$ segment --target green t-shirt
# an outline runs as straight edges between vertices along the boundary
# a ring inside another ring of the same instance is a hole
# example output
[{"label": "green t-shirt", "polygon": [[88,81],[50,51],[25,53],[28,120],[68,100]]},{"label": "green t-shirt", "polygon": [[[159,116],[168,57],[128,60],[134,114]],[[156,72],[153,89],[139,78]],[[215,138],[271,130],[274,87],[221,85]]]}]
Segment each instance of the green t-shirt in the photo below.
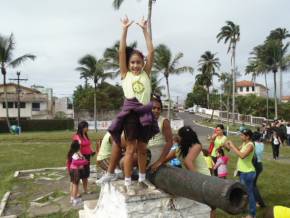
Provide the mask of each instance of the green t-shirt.
[{"label": "green t-shirt", "polygon": [[254,144],[251,142],[247,142],[249,143],[243,143],[240,151],[243,152],[249,147],[247,146],[253,146],[253,150],[248,156],[243,159],[239,157],[238,159],[237,166],[237,170],[240,172],[246,173],[251,172],[255,172],[255,169],[252,162],[253,157],[254,153]]},{"label": "green t-shirt", "polygon": [[110,142],[110,136],[111,136],[109,132],[107,132],[104,136],[102,140],[102,141],[97,157],[97,161],[99,161],[109,158],[111,156],[112,148],[112,144]]},{"label": "green t-shirt", "polygon": [[212,157],[216,157],[216,150],[222,146],[225,142],[227,139],[227,137],[226,136],[218,137],[218,135],[215,139],[214,144],[213,151],[212,149],[211,155]]},{"label": "green t-shirt", "polygon": [[132,72],[128,71],[126,75],[122,80],[122,85],[124,94],[127,99],[137,98],[138,101],[144,105],[148,104],[150,102],[151,94],[151,83],[150,79],[148,75],[145,71],[143,71],[138,75],[133,74]]},{"label": "green t-shirt", "polygon": [[[193,162],[196,167],[198,173],[204,174],[205,175],[209,175],[210,177],[210,172],[207,165],[206,160],[205,161],[204,156],[202,152],[200,152],[194,161],[195,162]],[[180,148],[177,148],[176,151],[176,157],[181,161],[183,168],[186,168],[184,164],[184,159],[181,153],[181,152]]]}]

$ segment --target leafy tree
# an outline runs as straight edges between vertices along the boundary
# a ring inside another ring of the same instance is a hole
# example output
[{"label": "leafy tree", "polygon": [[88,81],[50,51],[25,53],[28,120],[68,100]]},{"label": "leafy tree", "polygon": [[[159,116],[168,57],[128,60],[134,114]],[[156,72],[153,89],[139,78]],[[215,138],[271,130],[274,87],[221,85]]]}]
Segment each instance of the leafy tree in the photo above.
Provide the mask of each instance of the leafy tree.
[{"label": "leafy tree", "polygon": [[165,45],[164,44],[160,44],[155,50],[154,61],[154,70],[163,74],[166,80],[167,93],[168,101],[169,99],[168,114],[168,118],[170,119],[171,100],[170,95],[169,80],[169,76],[173,74],[175,74],[179,75],[180,73],[187,72],[193,72],[193,68],[189,66],[184,66],[178,67],[180,59],[183,57],[183,53],[179,52],[173,57],[171,52],[169,48]]},{"label": "leafy tree", "polygon": [[13,58],[13,52],[15,48],[15,42],[13,34],[11,34],[8,39],[5,37],[0,35],[0,58],[1,72],[3,77],[4,91],[6,110],[6,118],[9,131],[10,129],[10,125],[8,108],[8,104],[7,89],[6,85],[7,67],[11,67],[14,68],[18,66],[22,63],[28,60],[33,60],[37,57],[36,56],[31,54],[26,54],[16,58]]},{"label": "leafy tree", "polygon": [[97,88],[98,84],[103,82],[104,80],[108,78],[112,78],[112,73],[110,72],[105,72],[106,64],[107,63],[105,59],[96,59],[94,56],[90,55],[86,55],[79,60],[80,67],[76,68],[77,71],[80,71],[81,74],[85,74],[89,76],[88,77],[92,79],[94,84],[94,116],[95,130],[96,128],[96,106],[97,108],[96,102]]},{"label": "leafy tree", "polygon": [[[228,48],[228,54],[231,50],[232,52],[231,56],[232,76],[232,87],[233,85],[232,92],[232,112],[234,115],[235,111],[235,93],[236,73],[236,66],[235,62],[236,54],[236,45],[237,43],[240,39],[240,29],[239,25],[234,24],[232,21],[226,21],[226,25],[222,27],[220,31],[217,35],[217,41],[219,42],[222,40],[224,40],[224,44],[229,43]],[[233,125],[235,122],[234,116],[233,115]]]},{"label": "leafy tree", "polygon": [[[119,62],[119,47],[120,41],[117,41],[112,47],[106,48],[106,49],[103,55],[104,59],[106,59],[106,68],[113,71],[112,75],[113,77],[114,78],[120,75]],[[136,41],[132,43],[128,46],[134,49],[137,47],[137,43]]]},{"label": "leafy tree", "polygon": [[213,85],[213,76],[219,76],[219,75],[216,71],[220,66],[219,58],[215,57],[215,54],[213,54],[209,51],[206,51],[205,53],[201,55],[199,62],[199,68],[200,74],[196,75],[196,82],[197,84],[205,86],[207,90],[207,108],[209,108],[210,102],[209,95],[210,97],[210,92],[209,88]]}]

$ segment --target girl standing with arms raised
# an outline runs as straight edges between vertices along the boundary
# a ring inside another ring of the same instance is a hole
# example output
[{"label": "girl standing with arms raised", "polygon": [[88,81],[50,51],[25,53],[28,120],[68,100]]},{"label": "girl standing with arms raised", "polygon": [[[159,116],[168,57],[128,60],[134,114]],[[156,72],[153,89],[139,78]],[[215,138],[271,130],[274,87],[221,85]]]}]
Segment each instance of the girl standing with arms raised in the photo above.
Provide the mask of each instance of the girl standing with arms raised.
[{"label": "girl standing with arms raised", "polygon": [[[121,20],[122,24],[122,32],[119,51],[119,61],[123,92],[125,96],[125,100],[121,111],[108,129],[117,145],[116,146],[120,145],[121,141],[120,137],[123,130],[124,131],[126,142],[126,149],[124,161],[125,187],[126,186],[128,194],[134,194],[131,184],[132,167],[134,151],[137,150],[138,156],[139,178],[138,182],[143,182],[145,178],[147,155],[147,144],[150,138],[159,132],[158,124],[152,113],[152,109],[153,105],[150,101],[151,95],[151,86],[150,77],[153,60],[154,50],[151,38],[149,35],[147,28],[147,21],[143,19],[136,24],[140,26],[143,31],[148,52],[145,63],[143,54],[139,51],[131,48],[126,47],[126,41],[128,29],[132,25],[133,21],[131,21],[126,17]],[[103,180],[104,182],[114,178],[113,172],[110,172],[111,167],[109,165],[108,172]],[[113,147],[111,162],[119,159],[114,157],[119,155],[119,149]],[[110,163],[112,167],[117,163]]]}]

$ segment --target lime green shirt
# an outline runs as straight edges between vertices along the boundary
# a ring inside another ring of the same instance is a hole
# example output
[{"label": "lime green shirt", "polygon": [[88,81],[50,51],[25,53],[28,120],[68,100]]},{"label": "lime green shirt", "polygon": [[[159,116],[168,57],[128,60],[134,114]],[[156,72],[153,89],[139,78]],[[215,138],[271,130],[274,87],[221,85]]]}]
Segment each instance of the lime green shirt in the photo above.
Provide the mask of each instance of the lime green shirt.
[{"label": "lime green shirt", "polygon": [[274,218],[289,218],[290,216],[290,208],[285,207],[281,206],[274,206],[273,208],[274,212],[273,210],[274,214]]},{"label": "lime green shirt", "polygon": [[214,144],[213,151],[212,149],[211,155],[212,157],[216,157],[216,150],[222,146],[225,142],[227,139],[227,137],[226,136],[222,136],[222,137],[217,136],[215,139]]},{"label": "lime green shirt", "polygon": [[104,136],[102,140],[101,144],[97,157],[97,161],[99,161],[109,158],[111,156],[112,148],[112,144],[110,142],[110,136],[111,136],[109,132],[107,132]]},{"label": "lime green shirt", "polygon": [[144,105],[148,104],[150,102],[151,94],[151,83],[150,79],[148,75],[144,70],[140,74],[136,75],[129,71],[128,71],[126,75],[122,80],[122,85],[124,94],[127,99],[137,98],[138,101]]},{"label": "lime green shirt", "polygon": [[[197,170],[197,172],[205,175],[209,175],[210,177],[210,172],[207,165],[206,161],[202,152],[200,152],[196,158],[193,163]],[[184,168],[186,168],[184,164],[184,159],[181,153],[181,152],[180,148],[177,148],[176,151],[176,157],[181,161],[183,169]]]},{"label": "lime green shirt", "polygon": [[148,148],[156,146],[165,145],[165,138],[163,134],[163,126],[164,120],[167,118],[160,116],[159,115],[158,122],[158,126],[160,130],[160,132],[151,138],[148,143]]},{"label": "lime green shirt", "polygon": [[[237,170],[244,173],[253,172],[255,172],[255,169],[252,163],[252,161],[254,153],[254,149],[253,150],[248,156],[243,159],[239,157],[238,159],[237,166]],[[249,143],[243,143],[240,151],[243,152],[250,146],[252,145],[253,147],[254,148],[254,144],[251,142],[247,142]]]}]

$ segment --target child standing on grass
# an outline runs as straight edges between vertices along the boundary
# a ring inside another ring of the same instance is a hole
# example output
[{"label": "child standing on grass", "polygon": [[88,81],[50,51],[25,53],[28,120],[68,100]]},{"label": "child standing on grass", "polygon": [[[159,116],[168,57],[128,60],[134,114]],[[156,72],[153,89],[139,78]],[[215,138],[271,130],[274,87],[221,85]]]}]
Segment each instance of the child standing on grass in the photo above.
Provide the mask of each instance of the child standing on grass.
[{"label": "child standing on grass", "polygon": [[214,170],[216,170],[217,168],[218,176],[219,178],[226,179],[226,178],[228,175],[227,165],[228,163],[229,158],[227,156],[226,157],[222,148],[218,148],[216,152],[217,156],[217,162],[215,163]]},{"label": "child standing on grass", "polygon": [[115,179],[114,169],[119,159],[120,155],[121,133],[124,131],[126,141],[124,163],[125,185],[127,190],[127,194],[132,195],[136,193],[132,186],[131,175],[132,177],[133,157],[136,149],[137,150],[139,174],[139,179],[137,180],[141,183],[145,181],[146,166],[147,158],[147,146],[149,139],[159,132],[158,124],[152,113],[153,103],[150,102],[151,96],[151,83],[150,78],[154,52],[152,41],[147,29],[147,21],[143,18],[137,25],[141,27],[144,35],[148,52],[145,63],[144,56],[140,51],[127,47],[126,44],[127,33],[129,28],[133,22],[126,17],[121,20],[123,29],[120,42],[119,53],[119,61],[122,86],[125,98],[122,110],[117,116],[108,130],[116,143],[113,147],[112,152],[112,157],[109,164],[108,171],[100,180],[103,182],[107,182]]},{"label": "child standing on grass", "polygon": [[215,163],[213,161],[211,156],[210,155],[209,151],[206,149],[202,149],[203,155],[206,162],[211,175],[214,175],[214,171],[213,170]]},{"label": "child standing on grass", "polygon": [[69,168],[70,178],[72,186],[71,191],[71,201],[73,205],[73,206],[77,206],[82,203],[82,199],[78,197],[79,184],[80,180],[80,176],[84,167],[84,166],[88,164],[88,162],[82,154],[81,155],[80,149],[80,145],[78,141],[73,141],[71,145],[70,149],[67,155],[67,163],[69,163]]}]

